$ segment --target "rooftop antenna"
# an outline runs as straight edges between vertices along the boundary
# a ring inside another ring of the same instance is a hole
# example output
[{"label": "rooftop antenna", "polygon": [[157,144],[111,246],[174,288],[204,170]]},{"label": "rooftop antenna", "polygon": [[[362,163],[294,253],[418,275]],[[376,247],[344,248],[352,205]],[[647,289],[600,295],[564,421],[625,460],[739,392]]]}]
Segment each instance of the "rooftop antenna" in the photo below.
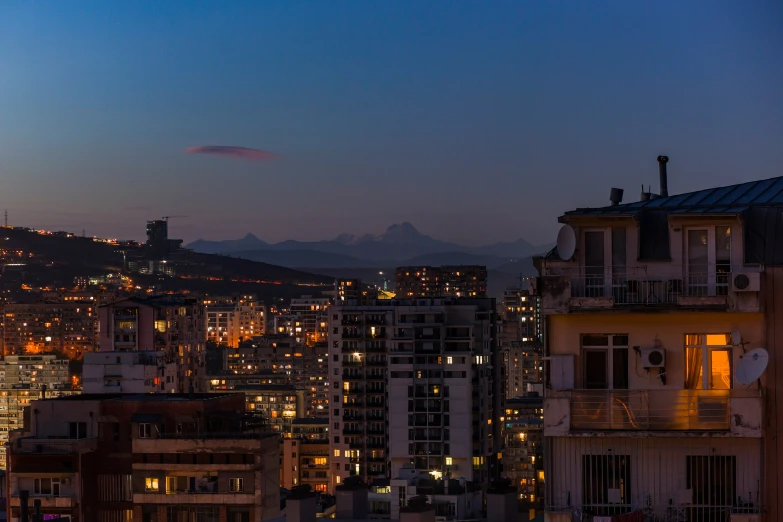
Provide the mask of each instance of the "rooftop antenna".
[{"label": "rooftop antenna", "polygon": [[82,232],[82,237],[86,237],[86,229],[83,229]]},{"label": "rooftop antenna", "polygon": [[167,222],[171,218],[186,218],[189,216],[181,215],[173,215],[169,216],[164,216],[161,218]]},{"label": "rooftop antenna", "polygon": [[4,223],[5,227],[8,227],[8,211],[9,210],[5,209],[4,214]]}]

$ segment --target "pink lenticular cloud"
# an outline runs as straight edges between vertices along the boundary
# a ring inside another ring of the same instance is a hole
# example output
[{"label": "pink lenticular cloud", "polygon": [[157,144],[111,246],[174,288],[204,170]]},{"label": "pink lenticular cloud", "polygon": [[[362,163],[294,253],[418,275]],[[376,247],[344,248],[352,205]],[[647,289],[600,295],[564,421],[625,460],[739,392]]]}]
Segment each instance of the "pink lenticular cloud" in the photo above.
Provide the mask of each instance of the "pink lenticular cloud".
[{"label": "pink lenticular cloud", "polygon": [[274,159],[279,156],[275,153],[248,148],[232,146],[190,146],[183,152],[186,154],[197,154],[240,159],[248,161],[264,161]]}]

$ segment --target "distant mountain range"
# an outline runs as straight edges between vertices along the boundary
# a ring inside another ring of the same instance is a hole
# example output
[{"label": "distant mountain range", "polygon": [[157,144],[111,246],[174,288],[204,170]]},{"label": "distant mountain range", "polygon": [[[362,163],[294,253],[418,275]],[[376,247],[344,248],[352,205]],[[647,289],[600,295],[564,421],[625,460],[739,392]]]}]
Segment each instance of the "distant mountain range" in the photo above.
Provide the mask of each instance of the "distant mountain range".
[{"label": "distant mountain range", "polygon": [[554,245],[543,245],[535,246],[523,239],[512,242],[504,242],[478,247],[469,247],[443,241],[421,233],[409,222],[391,225],[385,232],[379,235],[361,235],[342,234],[331,240],[308,242],[290,240],[272,244],[264,241],[251,234],[240,239],[219,241],[196,240],[185,247],[201,253],[219,254],[300,269],[387,268],[403,265],[462,265],[471,264],[482,265],[509,273],[530,275],[533,269],[530,256],[548,251]]}]

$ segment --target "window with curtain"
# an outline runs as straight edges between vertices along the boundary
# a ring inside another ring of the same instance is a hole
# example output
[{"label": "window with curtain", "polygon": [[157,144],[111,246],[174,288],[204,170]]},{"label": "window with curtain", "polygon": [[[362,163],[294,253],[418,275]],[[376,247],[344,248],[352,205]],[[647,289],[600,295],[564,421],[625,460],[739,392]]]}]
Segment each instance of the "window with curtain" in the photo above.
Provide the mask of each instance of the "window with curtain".
[{"label": "window with curtain", "polygon": [[685,367],[686,371],[685,384],[685,389],[708,389],[713,390],[732,389],[733,367],[732,346],[730,340],[730,334],[688,334],[685,341]]}]

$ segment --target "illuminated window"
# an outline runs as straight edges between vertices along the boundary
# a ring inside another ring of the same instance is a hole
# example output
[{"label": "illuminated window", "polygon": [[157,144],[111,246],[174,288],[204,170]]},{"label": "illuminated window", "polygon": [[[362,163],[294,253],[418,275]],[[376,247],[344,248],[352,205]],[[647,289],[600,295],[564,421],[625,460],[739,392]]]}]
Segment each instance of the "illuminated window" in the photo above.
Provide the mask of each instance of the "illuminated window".
[{"label": "illuminated window", "polygon": [[732,348],[728,334],[696,334],[694,335],[686,335],[686,389],[732,389]]},{"label": "illuminated window", "polygon": [[453,458],[451,457],[445,457],[445,464],[446,466],[450,466],[453,465]]},{"label": "illuminated window", "polygon": [[147,477],[145,480],[145,491],[151,492],[155,492],[159,491],[159,479],[152,477]]},{"label": "illuminated window", "polygon": [[243,478],[229,478],[229,491],[233,493],[239,493],[243,491]]}]

